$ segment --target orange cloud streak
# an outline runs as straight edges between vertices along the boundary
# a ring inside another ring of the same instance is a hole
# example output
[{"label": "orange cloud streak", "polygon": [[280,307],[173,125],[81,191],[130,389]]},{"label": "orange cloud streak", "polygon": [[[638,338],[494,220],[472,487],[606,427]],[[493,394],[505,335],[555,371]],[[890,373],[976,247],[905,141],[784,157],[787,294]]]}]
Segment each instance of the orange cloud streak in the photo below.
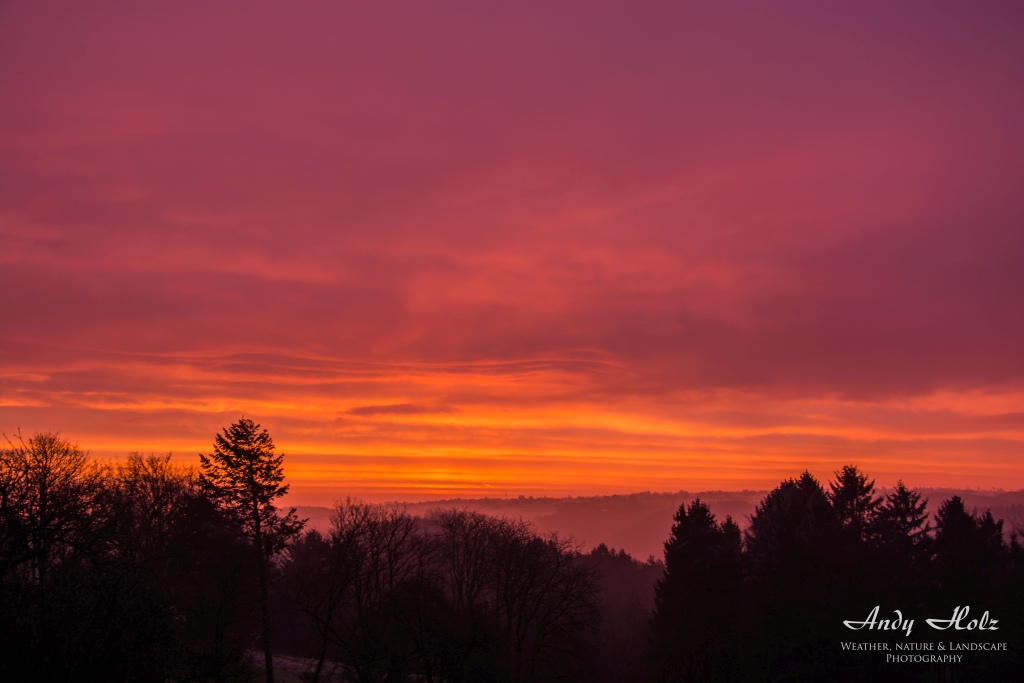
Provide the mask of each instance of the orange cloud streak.
[{"label": "orange cloud streak", "polygon": [[[7,372],[6,410],[25,428],[61,427],[100,458],[118,457],[130,450],[173,452],[182,463],[196,463],[195,453],[208,450],[213,433],[243,413],[265,424],[286,456],[286,468],[295,501],[327,503],[349,494],[375,499],[471,496],[601,494],[646,490],[767,488],[807,467],[824,480],[845,463],[855,462],[887,486],[901,477],[922,485],[996,486],[1024,481],[1024,465],[1016,455],[1024,442],[1024,419],[1015,411],[1024,394],[943,391],[904,399],[780,398],[739,391],[679,391],[668,395],[607,398],[608,379],[629,371],[593,356],[585,360],[541,358],[509,362],[375,364],[328,358],[274,358],[271,367],[245,368],[252,358],[165,355],[157,358],[71,364],[46,369],[26,367]],[[54,390],[81,372],[100,379],[89,392]]]}]

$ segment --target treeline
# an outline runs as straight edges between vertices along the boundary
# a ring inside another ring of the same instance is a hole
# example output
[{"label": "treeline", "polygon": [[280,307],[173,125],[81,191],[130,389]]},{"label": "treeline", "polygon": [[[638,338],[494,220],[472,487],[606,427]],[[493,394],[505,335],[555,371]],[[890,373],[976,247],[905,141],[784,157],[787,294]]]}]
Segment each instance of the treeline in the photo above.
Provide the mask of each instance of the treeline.
[{"label": "treeline", "polygon": [[[853,466],[846,466],[825,489],[809,473],[782,483],[757,506],[744,532],[729,518],[719,522],[699,498],[679,507],[666,548],[666,570],[657,587],[651,652],[659,681],[806,681],[810,680],[999,681],[1020,680],[1024,665],[1024,555],[1016,533],[1005,543],[1002,523],[987,512],[968,511],[957,495],[939,504],[932,526],[926,500],[901,482],[885,496],[876,495],[874,482]],[[939,642],[1006,642],[1007,653],[971,652],[955,663],[893,663],[883,651],[845,651],[841,642],[889,642],[889,654],[951,654],[938,649]],[[879,619],[896,620],[895,609],[915,623],[909,636],[902,631],[846,628],[844,621],[865,622],[876,605]],[[951,620],[957,607],[971,609],[958,628],[934,630],[925,619]],[[998,630],[967,629],[987,611],[998,621]],[[914,643],[926,649],[896,651],[895,643]]]},{"label": "treeline", "polygon": [[249,674],[246,654],[257,626],[258,595],[251,550],[200,487],[195,471],[172,466],[169,456],[130,455],[124,464],[103,468],[57,434],[38,434],[24,441],[15,440],[0,455],[0,681],[158,681],[241,680]]},{"label": "treeline", "polygon": [[[56,433],[13,439],[0,454],[0,681],[242,681],[273,677],[272,656],[291,655],[310,663],[304,680],[369,682],[728,681],[889,680],[896,670],[903,680],[1015,680],[1021,668],[1021,617],[1024,613],[1024,555],[1015,537],[1004,543],[1002,522],[966,509],[958,497],[942,502],[931,526],[926,501],[902,484],[882,498],[865,475],[848,466],[825,489],[808,474],[783,483],[759,504],[745,531],[729,518],[719,522],[701,500],[688,501],[678,509],[662,562],[642,562],[602,545],[586,553],[569,538],[540,534],[523,522],[462,509],[439,509],[419,518],[398,508],[347,501],[336,506],[329,531],[302,530],[301,520],[273,505],[286,489],[269,434],[244,418],[221,433],[198,469],[175,466],[167,456],[131,454],[124,463],[102,467]],[[1008,642],[1009,654],[973,653],[957,666],[887,664],[883,653],[844,652],[840,641],[894,642],[965,639]],[[944,633],[927,628],[924,618],[948,618],[963,605],[999,620],[1000,631]],[[875,604],[886,619],[897,609],[917,623],[912,634],[845,629],[842,620],[865,620]]]},{"label": "treeline", "polygon": [[[299,532],[302,523],[271,504],[285,490],[267,433],[246,419],[224,430],[198,470],[173,465],[169,456],[131,454],[122,464],[103,467],[57,433],[10,441],[0,456],[0,681],[245,681],[266,676],[261,648],[273,641],[274,651],[309,658],[312,681],[487,681],[600,680],[601,669],[624,670],[633,662],[643,664],[654,583],[663,570],[660,563],[638,563],[603,546],[586,555],[570,539],[538,534],[527,523],[450,508],[417,518],[400,509],[349,501],[337,506],[330,533]],[[613,623],[623,636],[601,627]],[[614,657],[619,643],[631,648]],[[264,604],[271,629],[264,631]]]}]

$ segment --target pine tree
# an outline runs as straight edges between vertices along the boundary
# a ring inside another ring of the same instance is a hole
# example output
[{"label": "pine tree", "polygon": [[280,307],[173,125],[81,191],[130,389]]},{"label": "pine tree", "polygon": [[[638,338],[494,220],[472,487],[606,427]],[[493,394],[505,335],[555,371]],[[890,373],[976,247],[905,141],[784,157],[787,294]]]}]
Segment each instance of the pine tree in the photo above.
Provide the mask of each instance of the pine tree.
[{"label": "pine tree", "polygon": [[872,535],[882,547],[892,551],[898,556],[913,561],[921,559],[927,551],[931,527],[928,521],[927,499],[921,500],[921,494],[907,488],[902,480],[897,482],[895,489],[886,495],[884,503],[879,509],[872,527]]},{"label": "pine tree", "polygon": [[937,512],[934,542],[934,567],[941,587],[963,593],[984,595],[991,589],[993,580],[997,575],[1008,551],[1002,537],[1003,522],[994,518],[989,511],[980,516],[967,511],[963,501],[959,496],[954,496],[940,504]]},{"label": "pine tree", "polygon": [[[842,524],[820,483],[806,470],[798,479],[783,482],[756,507],[744,534],[752,613],[751,657],[762,670],[750,673],[762,680],[828,680],[838,669],[838,664],[826,644],[834,634],[835,615],[844,613],[840,605],[846,583],[836,580],[842,565]],[[824,653],[812,665],[804,655],[808,652]]]},{"label": "pine tree", "polygon": [[300,532],[306,520],[298,520],[294,507],[282,516],[273,502],[286,494],[289,487],[282,484],[284,477],[282,467],[283,455],[274,453],[275,447],[269,433],[251,420],[244,417],[215,436],[213,453],[209,455],[200,454],[201,470],[199,480],[203,489],[238,532],[254,548],[258,569],[263,629],[263,641],[267,683],[273,683],[273,667],[269,628],[268,582],[269,560],[284,548],[289,538]]},{"label": "pine tree", "polygon": [[813,581],[824,576],[822,568],[833,560],[837,538],[842,527],[836,512],[818,481],[806,470],[798,479],[783,482],[756,507],[744,536],[753,574],[758,580],[769,576],[780,582],[788,582],[803,588],[807,581]]},{"label": "pine tree", "polygon": [[652,624],[652,652],[660,681],[707,681],[730,680],[736,676],[736,610],[739,604],[741,543],[739,527],[729,517],[720,525],[705,503],[696,498],[688,507],[684,502],[676,513],[670,539],[665,544],[665,573],[656,586],[655,607]]},{"label": "pine tree", "polygon": [[840,471],[835,472],[836,480],[830,483],[829,499],[849,536],[863,541],[881,503],[883,498],[874,496],[874,480],[868,481],[867,476],[851,465],[846,465]]}]

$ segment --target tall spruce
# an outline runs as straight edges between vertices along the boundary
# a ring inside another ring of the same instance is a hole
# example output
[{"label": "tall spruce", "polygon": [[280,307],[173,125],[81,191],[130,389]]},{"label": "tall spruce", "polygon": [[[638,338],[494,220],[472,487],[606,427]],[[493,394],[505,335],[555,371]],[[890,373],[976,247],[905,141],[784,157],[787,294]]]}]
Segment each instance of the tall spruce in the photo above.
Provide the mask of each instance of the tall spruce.
[{"label": "tall spruce", "polygon": [[[841,568],[842,547],[837,541],[842,535],[842,524],[821,484],[806,470],[798,479],[785,481],[767,495],[755,509],[744,535],[747,575],[751,591],[752,627],[750,655],[760,668],[753,676],[760,680],[834,680],[840,667],[829,643],[834,636],[835,615],[844,613],[838,603],[843,599],[842,590],[837,590],[836,576]],[[812,664],[805,656],[807,652],[821,652]]]},{"label": "tall spruce", "polygon": [[874,480],[869,481],[867,476],[853,465],[846,465],[841,470],[834,473],[836,478],[830,485],[830,490],[827,495],[845,530],[853,539],[864,540],[883,501],[881,497],[874,495]]},{"label": "tall spruce", "polygon": [[288,540],[300,532],[306,520],[298,520],[294,507],[282,516],[274,502],[286,494],[289,487],[283,484],[283,454],[274,454],[275,447],[268,432],[250,419],[243,417],[215,437],[213,454],[200,454],[200,484],[234,528],[253,548],[258,570],[266,677],[267,683],[274,682],[269,613],[269,560],[284,548]]},{"label": "tall spruce", "polygon": [[730,517],[719,524],[707,504],[695,498],[689,505],[681,504],[675,516],[670,538],[665,543],[665,574],[656,585],[654,614],[652,620],[652,655],[657,671],[657,680],[666,683],[734,680],[738,674],[736,656],[738,636],[736,632],[737,610],[739,606],[741,539],[740,530]]},{"label": "tall spruce", "polygon": [[921,560],[927,554],[930,541],[929,533],[931,529],[927,507],[928,499],[922,499],[921,494],[905,486],[901,479],[894,489],[886,495],[883,505],[879,508],[872,527],[873,536],[879,545],[900,557],[912,561]]},{"label": "tall spruce", "polygon": [[938,507],[933,545],[934,555],[934,568],[940,587],[949,594],[964,595],[978,600],[991,597],[991,590],[1008,553],[1008,549],[1002,538],[1002,520],[995,520],[990,511],[980,515],[968,512],[961,496],[953,496]]}]

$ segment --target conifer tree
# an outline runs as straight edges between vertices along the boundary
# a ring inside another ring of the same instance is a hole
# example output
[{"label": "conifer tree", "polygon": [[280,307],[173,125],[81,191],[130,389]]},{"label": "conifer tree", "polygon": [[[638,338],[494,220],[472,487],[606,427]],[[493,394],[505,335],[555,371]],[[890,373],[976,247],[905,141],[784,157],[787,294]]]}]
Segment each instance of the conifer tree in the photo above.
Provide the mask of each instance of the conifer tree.
[{"label": "conifer tree", "polygon": [[244,417],[215,436],[213,454],[200,454],[200,485],[242,537],[252,546],[257,561],[263,626],[263,641],[267,683],[273,683],[273,665],[269,629],[268,578],[270,557],[282,550],[289,539],[300,532],[306,520],[298,520],[294,507],[281,516],[274,502],[286,494],[289,487],[283,484],[283,455],[274,453],[275,446],[268,432],[250,419]]},{"label": "conifer tree", "polygon": [[852,465],[847,465],[835,474],[836,480],[830,483],[830,490],[827,495],[846,531],[853,539],[860,540],[864,539],[882,502],[882,498],[874,496],[874,480],[869,481],[867,476]]},{"label": "conifer tree", "polygon": [[652,653],[659,681],[669,682],[730,680],[736,677],[735,622],[739,598],[741,542],[739,528],[729,516],[720,525],[708,506],[698,498],[687,505],[681,504],[675,516],[670,538],[665,542],[665,574],[656,585],[655,610],[652,621]]},{"label": "conifer tree", "polygon": [[922,500],[920,493],[906,487],[901,479],[892,491],[886,495],[884,503],[879,509],[872,527],[873,535],[881,546],[894,552],[899,556],[911,560],[919,560],[927,551],[931,527],[928,521],[927,499]]},{"label": "conifer tree", "polygon": [[[839,668],[825,644],[833,635],[830,630],[835,623],[834,615],[843,613],[838,604],[843,598],[842,585],[837,585],[836,577],[841,568],[842,544],[836,542],[842,536],[842,524],[820,483],[806,470],[798,479],[783,482],[756,507],[744,536],[752,608],[754,612],[751,657],[762,670],[755,672],[759,680],[815,680],[811,673],[822,673],[817,680],[829,680]],[[803,653],[813,651],[823,652],[812,668]]]}]

